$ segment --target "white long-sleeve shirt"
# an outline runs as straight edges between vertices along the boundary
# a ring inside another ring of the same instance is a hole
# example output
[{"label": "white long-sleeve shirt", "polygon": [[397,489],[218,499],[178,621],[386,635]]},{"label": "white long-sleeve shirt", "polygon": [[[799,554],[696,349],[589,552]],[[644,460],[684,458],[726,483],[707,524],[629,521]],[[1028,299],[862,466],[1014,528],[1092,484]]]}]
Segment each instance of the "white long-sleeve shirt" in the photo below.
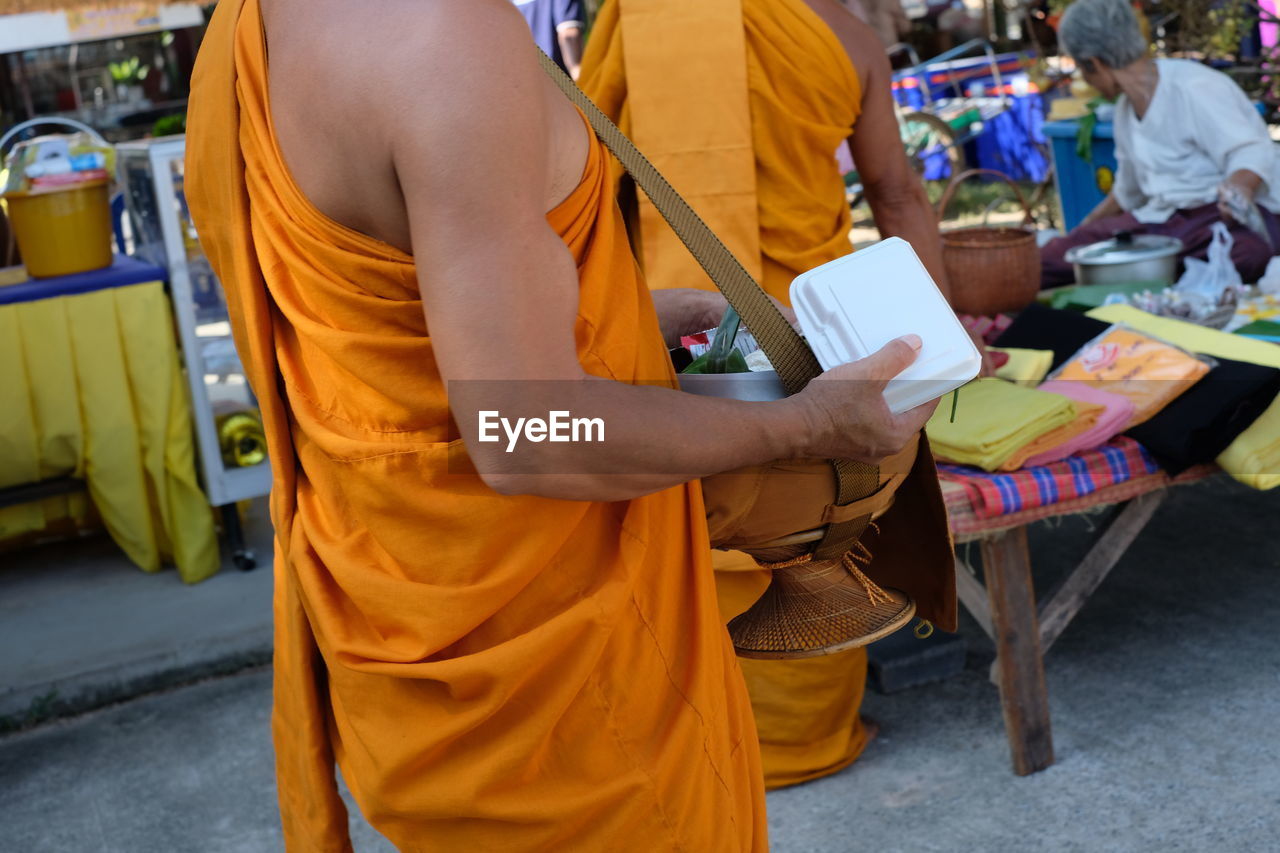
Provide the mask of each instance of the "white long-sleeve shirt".
[{"label": "white long-sleeve shirt", "polygon": [[1118,204],[1142,223],[1164,223],[1176,210],[1217,202],[1217,187],[1231,173],[1246,168],[1264,179],[1254,199],[1272,212],[1280,212],[1280,158],[1262,119],[1239,87],[1227,75],[1190,60],[1158,59],[1159,81],[1144,118],[1138,119],[1127,97],[1119,98],[1113,123],[1118,167],[1112,192]]}]

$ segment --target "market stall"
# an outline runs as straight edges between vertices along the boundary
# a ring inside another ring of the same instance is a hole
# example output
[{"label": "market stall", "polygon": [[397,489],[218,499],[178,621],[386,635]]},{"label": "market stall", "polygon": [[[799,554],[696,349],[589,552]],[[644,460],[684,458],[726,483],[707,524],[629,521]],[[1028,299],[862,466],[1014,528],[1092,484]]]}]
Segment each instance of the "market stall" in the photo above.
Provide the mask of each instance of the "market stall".
[{"label": "market stall", "polygon": [[[22,268],[0,270],[0,451],[0,487],[9,490],[8,506],[0,509],[0,541],[8,543],[77,530],[97,518],[132,561],[145,570],[158,571],[165,563],[176,565],[184,581],[197,582],[217,571],[219,562],[213,515],[197,480],[191,418],[164,282],[164,269],[119,256],[109,268],[70,276],[30,280]],[[40,498],[50,481],[62,478],[84,484],[89,500],[73,493]],[[44,489],[19,491],[43,483]],[[24,495],[40,499],[18,502]]]},{"label": "market stall", "polygon": [[[1142,448],[1132,441],[1081,454],[1063,462],[988,479],[953,466],[942,467],[943,493],[956,542],[962,546],[976,542],[982,555],[982,575],[965,559],[957,555],[956,573],[958,598],[995,645],[998,657],[991,669],[991,679],[999,688],[1014,772],[1021,776],[1036,772],[1055,763],[1043,657],[1151,519],[1171,486],[1195,482],[1215,473],[1211,466],[1199,466],[1173,478],[1160,469]],[[1037,596],[1032,574],[1033,560],[1026,538],[1030,524],[1082,514],[1098,515],[1110,511],[1088,551],[1067,577],[1045,595]],[[1010,512],[1000,512],[1011,505],[1024,507]],[[1049,493],[1058,499],[1045,501]]]},{"label": "market stall", "polygon": [[[0,543],[16,543],[74,532],[98,519],[135,563],[149,572],[174,563],[185,582],[201,581],[219,568],[213,509],[218,507],[233,563],[244,570],[254,567],[257,558],[244,545],[237,503],[268,493],[270,479],[260,418],[233,344],[223,295],[202,254],[184,205],[182,136],[113,147],[90,129],[71,121],[75,134],[51,134],[17,142],[7,159],[3,183],[7,218],[17,246],[24,265],[4,270],[0,291],[4,326],[2,395],[7,402],[0,440],[10,445],[0,469],[0,516]],[[138,258],[113,254],[122,233]],[[20,124],[0,140],[0,149],[27,129]],[[108,200],[117,183],[128,204]],[[84,484],[89,502],[74,493]],[[68,124],[41,119],[29,125]]]},{"label": "market stall", "polygon": [[[1082,313],[1032,305],[1011,322],[986,325],[992,342],[1019,350],[1038,346],[1045,355],[1037,374],[1019,377],[1026,387],[1066,389],[1042,378],[1082,357],[1090,375],[1074,375],[1072,381],[1131,394],[1138,402],[1158,400],[1145,417],[1098,446],[1085,448],[1045,464],[1006,465],[989,454],[968,464],[941,462],[939,468],[952,532],[958,544],[976,543],[982,556],[982,581],[967,559],[957,556],[958,597],[997,647],[991,678],[999,687],[1015,773],[1026,776],[1054,763],[1043,657],[1151,519],[1172,486],[1192,484],[1223,472],[1259,490],[1280,485],[1280,347],[1256,335],[1268,322],[1255,320],[1266,300],[1255,297],[1242,305],[1235,334],[1174,318],[1157,316],[1125,304],[1104,305]],[[1105,517],[1089,551],[1058,587],[1038,597],[1032,577],[1033,557],[1027,545],[1027,527],[1036,522],[1084,513]],[[1191,371],[1186,379],[1141,379],[1143,365],[1133,361],[1116,368],[1122,350],[1108,349],[1108,335],[1127,335],[1132,346],[1157,344]],[[1009,405],[994,413],[1001,435],[1019,434],[1019,441],[1036,442],[1021,426],[1040,416],[1040,428],[1054,429],[1030,406],[1020,413]],[[935,452],[947,457],[946,441],[962,431],[936,424]],[[979,423],[987,412],[977,411],[969,421]],[[1006,442],[999,452],[1016,459]],[[962,391],[959,422],[965,419]],[[1189,363],[1202,359],[1203,371]]]},{"label": "market stall", "polygon": [[185,199],[185,140],[182,135],[122,144],[116,147],[136,254],[167,269],[177,332],[185,365],[188,395],[193,414],[201,481],[210,503],[222,509],[222,520],[233,562],[241,569],[254,568],[257,557],[245,547],[235,506],[239,502],[268,494],[271,475],[257,402],[247,380],[232,338],[225,296],[201,248]]}]

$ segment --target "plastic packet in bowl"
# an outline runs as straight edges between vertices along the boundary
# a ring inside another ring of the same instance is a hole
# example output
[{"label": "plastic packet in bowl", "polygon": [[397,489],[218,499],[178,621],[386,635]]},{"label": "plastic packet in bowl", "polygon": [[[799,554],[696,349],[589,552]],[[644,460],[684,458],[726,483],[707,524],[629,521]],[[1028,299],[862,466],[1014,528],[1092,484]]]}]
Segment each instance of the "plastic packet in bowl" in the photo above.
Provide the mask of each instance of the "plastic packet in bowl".
[{"label": "plastic packet in bowl", "polygon": [[[734,347],[745,359],[749,368],[753,371],[761,371],[774,370],[754,337],[744,326],[740,326],[734,339]],[[711,329],[692,335],[683,337],[681,342],[695,359],[704,354],[709,350],[716,337],[716,329]]]}]

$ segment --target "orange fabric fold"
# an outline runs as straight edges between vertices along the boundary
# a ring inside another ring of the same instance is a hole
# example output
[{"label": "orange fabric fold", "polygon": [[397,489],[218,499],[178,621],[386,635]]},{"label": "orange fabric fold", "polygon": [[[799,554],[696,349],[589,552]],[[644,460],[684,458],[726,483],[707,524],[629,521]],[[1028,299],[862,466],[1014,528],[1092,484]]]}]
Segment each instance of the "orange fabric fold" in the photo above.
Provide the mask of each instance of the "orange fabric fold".
[{"label": "orange fabric fold", "polygon": [[[849,253],[851,218],[835,151],[851,134],[860,112],[862,93],[859,77],[836,34],[801,0],[614,0],[603,5],[584,55],[581,86],[658,167],[771,295],[789,304],[789,286],[795,275]],[[651,288],[714,286],[641,193],[638,225],[631,236],[643,247],[642,260]]]},{"label": "orange fabric fold", "polygon": [[1035,439],[1017,451],[1000,467],[1000,471],[1014,471],[1023,467],[1028,459],[1054,449],[1076,438],[1093,429],[1106,410],[1105,406],[1077,400],[1074,403],[1077,413],[1075,419],[1069,423],[1051,430]]},{"label": "orange fabric fold", "polygon": [[[335,786],[335,760],[365,817],[402,850],[759,850],[767,847],[761,772],[746,690],[717,610],[701,497],[696,482],[623,503],[588,503],[495,494],[476,476],[452,422],[419,298],[414,258],[334,222],[313,207],[292,181],[275,142],[268,99],[265,46],[257,0],[222,0],[213,15],[192,80],[186,187],[203,244],[228,296],[236,342],[262,406],[275,479],[271,502],[276,538],[274,727],[281,812],[290,851],[349,851],[345,813]],[[672,376],[653,306],[631,255],[600,145],[593,139],[581,185],[547,217],[575,258],[580,278],[577,350],[588,372],[626,382]]]}]

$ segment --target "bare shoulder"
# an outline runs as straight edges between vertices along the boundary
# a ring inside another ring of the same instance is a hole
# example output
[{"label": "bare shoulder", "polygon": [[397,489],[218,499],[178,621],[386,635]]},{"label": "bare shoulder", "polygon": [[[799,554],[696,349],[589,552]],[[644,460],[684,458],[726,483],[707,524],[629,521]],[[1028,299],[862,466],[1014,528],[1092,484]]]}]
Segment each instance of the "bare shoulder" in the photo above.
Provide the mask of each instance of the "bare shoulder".
[{"label": "bare shoulder", "polygon": [[359,61],[345,67],[350,77],[341,84],[350,97],[378,111],[369,119],[381,138],[392,140],[432,140],[436,147],[470,144],[476,136],[496,135],[506,142],[520,132],[539,138],[554,136],[552,123],[572,111],[538,66],[537,52],[526,22],[509,0],[384,0],[374,21],[364,21],[360,6],[343,0],[321,0],[327,4],[342,7],[340,22],[329,30],[336,50],[350,43],[348,28],[363,28]]},{"label": "bare shoulder", "polygon": [[[407,96],[400,104],[407,113],[415,103],[456,92],[466,94],[494,83],[512,70],[512,59],[528,53],[531,39],[523,18],[508,0],[438,0],[428,3],[412,0],[380,0],[373,13],[367,4],[338,0],[263,0],[274,72],[281,61],[285,67],[278,70],[327,84],[335,97],[351,96],[373,106]],[[485,93],[501,98],[501,91]]]},{"label": "bare shoulder", "polygon": [[308,40],[330,34],[329,43],[346,44],[356,49],[371,36],[385,38],[378,43],[379,55],[386,56],[411,52],[422,45],[419,39],[442,42],[479,44],[511,37],[522,32],[523,19],[509,0],[437,0],[425,3],[420,0],[379,0],[375,11],[367,4],[352,3],[347,0],[260,0],[263,13],[268,22],[278,21],[293,30],[307,33]]},{"label": "bare shoulder", "polygon": [[399,40],[378,71],[362,82],[366,91],[377,93],[383,109],[377,121],[392,146],[391,154],[403,188],[414,177],[438,186],[473,187],[477,181],[500,180],[511,192],[512,205],[528,192],[539,219],[578,183],[586,157],[586,134],[576,111],[539,66],[537,50],[525,19],[509,0],[439,0],[425,5],[419,0],[394,0],[395,13],[378,25],[385,40]]},{"label": "bare shoulder", "polygon": [[465,187],[487,179],[486,164],[505,162],[510,138],[524,139],[527,171],[521,179],[541,199],[560,171],[572,171],[553,151],[558,125],[577,118],[569,106],[550,97],[556,91],[538,67],[534,45],[524,19],[509,0],[384,0],[372,5],[340,0],[261,0],[268,41],[273,120],[296,181],[320,209],[344,224],[406,249],[410,245],[409,224],[404,207],[387,201],[407,198],[410,184]]},{"label": "bare shoulder", "polygon": [[843,46],[862,80],[882,74],[888,67],[884,46],[872,28],[838,0],[803,0],[830,27]]}]

